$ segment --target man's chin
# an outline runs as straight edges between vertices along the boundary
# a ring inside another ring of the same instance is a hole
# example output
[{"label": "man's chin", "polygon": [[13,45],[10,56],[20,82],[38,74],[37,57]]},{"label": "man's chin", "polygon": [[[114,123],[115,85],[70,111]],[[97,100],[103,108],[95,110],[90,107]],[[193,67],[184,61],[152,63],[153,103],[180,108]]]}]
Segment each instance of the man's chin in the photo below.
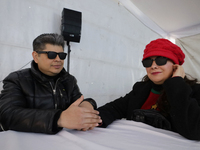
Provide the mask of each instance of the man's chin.
[{"label": "man's chin", "polygon": [[58,75],[61,71],[60,68],[59,70],[55,70],[51,72],[52,76],[54,76]]}]

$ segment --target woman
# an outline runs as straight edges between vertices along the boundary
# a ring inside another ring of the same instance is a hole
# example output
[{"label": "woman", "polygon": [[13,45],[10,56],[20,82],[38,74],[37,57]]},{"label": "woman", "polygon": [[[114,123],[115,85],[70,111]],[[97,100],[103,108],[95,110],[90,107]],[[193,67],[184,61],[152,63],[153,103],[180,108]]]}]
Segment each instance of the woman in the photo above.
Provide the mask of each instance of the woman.
[{"label": "woman", "polygon": [[106,104],[98,109],[98,110],[103,121],[101,127],[106,127],[116,119],[126,118],[128,120],[141,121],[148,124],[159,128],[171,130],[180,134],[185,137],[189,139],[196,140],[200,140],[200,85],[196,83],[198,81],[195,79],[189,79],[185,74],[183,67],[181,66],[184,62],[185,55],[179,47],[168,40],[164,39],[158,39],[150,42],[145,48],[142,61],[143,65],[146,69],[147,74],[142,81],[134,84],[132,91],[127,94],[123,97],[121,97],[112,102]]}]

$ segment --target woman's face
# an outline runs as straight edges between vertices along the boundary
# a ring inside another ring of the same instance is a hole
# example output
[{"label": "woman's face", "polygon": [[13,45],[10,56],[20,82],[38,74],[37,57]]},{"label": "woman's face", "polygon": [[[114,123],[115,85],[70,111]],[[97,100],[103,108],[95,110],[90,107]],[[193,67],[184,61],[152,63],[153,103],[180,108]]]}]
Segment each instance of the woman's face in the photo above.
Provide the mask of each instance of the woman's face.
[{"label": "woman's face", "polygon": [[[166,79],[170,78],[173,72],[173,65],[174,65],[172,61],[171,60],[167,60],[167,63],[165,65],[159,66],[158,66],[154,60],[151,66],[146,68],[146,71],[148,76],[150,80],[156,84],[163,84]],[[153,56],[155,57],[151,57],[149,58],[154,59],[158,56]]]}]

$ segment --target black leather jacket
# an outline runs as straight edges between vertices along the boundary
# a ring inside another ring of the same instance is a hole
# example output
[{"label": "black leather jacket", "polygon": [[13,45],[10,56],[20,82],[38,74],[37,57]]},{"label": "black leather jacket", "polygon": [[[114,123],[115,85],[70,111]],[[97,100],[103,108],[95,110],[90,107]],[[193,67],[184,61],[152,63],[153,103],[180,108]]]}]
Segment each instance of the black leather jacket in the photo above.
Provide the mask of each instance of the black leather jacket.
[{"label": "black leather jacket", "polygon": [[56,133],[62,128],[58,128],[56,124],[59,117],[62,111],[69,107],[70,103],[71,104],[81,96],[75,77],[71,75],[63,69],[56,80],[48,78],[38,70],[37,64],[33,61],[30,68],[14,72],[7,76],[3,81],[4,85],[0,97],[0,127],[4,130],[12,130],[28,132],[36,132],[52,134]]}]

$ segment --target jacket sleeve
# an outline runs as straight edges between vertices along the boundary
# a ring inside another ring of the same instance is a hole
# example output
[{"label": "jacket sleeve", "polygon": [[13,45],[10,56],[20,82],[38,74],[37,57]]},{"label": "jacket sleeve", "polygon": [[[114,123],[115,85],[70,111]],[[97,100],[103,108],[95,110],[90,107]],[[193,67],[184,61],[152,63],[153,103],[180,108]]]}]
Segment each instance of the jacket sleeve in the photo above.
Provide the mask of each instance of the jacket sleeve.
[{"label": "jacket sleeve", "polygon": [[65,82],[67,83],[64,83],[66,87],[67,90],[68,88],[68,92],[70,95],[71,103],[75,102],[77,99],[81,97],[82,93],[80,91],[79,87],[78,87],[76,78],[74,76],[70,75],[70,78]]},{"label": "jacket sleeve", "polygon": [[150,82],[145,82],[141,81],[143,82],[136,82],[133,86],[132,90],[127,94],[123,97],[121,97],[111,102],[106,104],[98,109],[99,112],[103,122],[104,123],[100,126],[102,127],[106,127],[115,120],[118,119],[126,118],[127,120],[131,120],[132,116],[133,110],[138,109],[140,109],[143,104],[146,100],[148,96],[151,89],[152,83]]},{"label": "jacket sleeve", "polygon": [[53,130],[53,121],[55,116],[60,113],[60,110],[48,109],[35,109],[27,108],[27,103],[25,95],[23,93],[19,82],[17,73],[13,73],[6,78],[5,78],[2,92],[0,96],[0,121],[2,130],[12,130],[28,132],[36,132],[41,133],[54,134],[58,132],[62,128],[57,128]]},{"label": "jacket sleeve", "polygon": [[104,127],[104,128],[108,126],[110,124],[117,119],[119,119],[126,118],[127,114],[127,112],[129,101],[130,100],[133,98],[133,92],[134,94],[133,90],[127,94],[123,97],[121,97],[113,101],[108,103],[103,106],[99,107],[97,110],[99,111],[102,121],[103,121],[100,127]]},{"label": "jacket sleeve", "polygon": [[172,125],[178,133],[187,138],[193,140],[200,140],[200,85],[197,84],[191,87],[187,84],[185,82],[181,77],[175,77],[169,79],[165,81],[164,85],[164,89],[166,90],[168,100],[170,104],[171,108],[170,113],[171,117]]}]

